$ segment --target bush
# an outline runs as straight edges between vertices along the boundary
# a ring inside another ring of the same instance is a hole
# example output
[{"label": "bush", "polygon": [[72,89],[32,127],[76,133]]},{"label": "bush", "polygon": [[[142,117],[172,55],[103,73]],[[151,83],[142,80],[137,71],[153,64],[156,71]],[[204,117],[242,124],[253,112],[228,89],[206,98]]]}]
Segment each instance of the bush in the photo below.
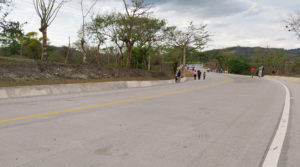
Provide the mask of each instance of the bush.
[{"label": "bush", "polygon": [[250,74],[250,68],[251,68],[249,64],[246,62],[239,59],[230,59],[228,62],[229,71],[230,73],[241,74]]}]

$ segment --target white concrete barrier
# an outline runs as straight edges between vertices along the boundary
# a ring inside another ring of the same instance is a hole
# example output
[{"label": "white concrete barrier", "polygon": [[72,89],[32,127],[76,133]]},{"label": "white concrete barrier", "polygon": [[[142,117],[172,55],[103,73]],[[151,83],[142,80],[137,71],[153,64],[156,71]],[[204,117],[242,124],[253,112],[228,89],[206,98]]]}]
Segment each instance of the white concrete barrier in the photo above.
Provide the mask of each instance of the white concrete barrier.
[{"label": "white concrete barrier", "polygon": [[0,99],[3,98],[8,98],[8,97],[7,93],[5,89],[1,90],[0,88]]},{"label": "white concrete barrier", "polygon": [[[55,95],[75,93],[77,93],[99,91],[111,90],[128,88],[147,87],[160,85],[175,84],[175,80],[162,80],[158,81],[131,81],[109,82],[88,83],[74,84],[65,84],[51,85],[29,86],[10,87],[6,87],[0,88],[0,99],[10,98],[25,97],[36,96]],[[185,82],[191,79],[187,78],[183,78],[182,77],[181,82]]]}]

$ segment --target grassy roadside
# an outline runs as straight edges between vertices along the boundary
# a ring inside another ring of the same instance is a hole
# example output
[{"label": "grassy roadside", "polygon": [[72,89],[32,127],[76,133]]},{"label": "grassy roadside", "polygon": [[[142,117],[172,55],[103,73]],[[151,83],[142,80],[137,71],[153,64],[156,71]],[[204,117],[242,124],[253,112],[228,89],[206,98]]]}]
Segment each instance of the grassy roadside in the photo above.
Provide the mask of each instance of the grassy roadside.
[{"label": "grassy roadside", "polygon": [[42,64],[33,60],[29,59],[17,58],[12,58],[0,56],[0,87],[28,86],[39,85],[69,84],[82,83],[108,82],[119,81],[133,81],[156,80],[161,80],[174,79],[169,76],[165,74],[157,72],[152,72],[145,70],[138,70],[134,69],[130,70],[118,68],[113,68],[103,67],[92,65],[82,65],[50,63]]}]

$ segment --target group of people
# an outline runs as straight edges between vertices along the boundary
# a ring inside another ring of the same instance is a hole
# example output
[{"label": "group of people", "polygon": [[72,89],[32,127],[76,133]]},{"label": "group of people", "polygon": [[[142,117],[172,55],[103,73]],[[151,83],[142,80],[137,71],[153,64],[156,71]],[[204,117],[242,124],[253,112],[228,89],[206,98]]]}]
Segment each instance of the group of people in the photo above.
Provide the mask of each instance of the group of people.
[{"label": "group of people", "polygon": [[265,73],[265,70],[263,66],[261,66],[261,68],[260,66],[256,72],[256,70],[253,66],[251,69],[251,76],[253,79],[254,75],[255,75],[259,77],[264,77]]},{"label": "group of people", "polygon": [[[198,76],[198,80],[201,80],[202,72],[199,70],[196,71],[195,69],[193,75],[194,73],[194,80],[197,80],[197,76]],[[178,83],[180,82],[181,76],[181,70],[178,70],[175,76],[175,82]],[[204,72],[203,75],[203,80],[207,79],[206,78],[206,72]]]},{"label": "group of people", "polygon": [[[194,80],[197,80],[197,76],[198,76],[198,80],[201,80],[202,72],[199,70],[196,71],[195,69],[193,75],[194,73]],[[204,70],[203,76],[203,80],[207,79],[206,78],[206,73]]]},{"label": "group of people", "polygon": [[254,75],[258,76],[259,77],[264,77],[265,73],[265,70],[263,66],[261,66],[261,68],[260,66],[256,72],[256,70],[253,66],[251,69],[251,75],[253,79]]}]

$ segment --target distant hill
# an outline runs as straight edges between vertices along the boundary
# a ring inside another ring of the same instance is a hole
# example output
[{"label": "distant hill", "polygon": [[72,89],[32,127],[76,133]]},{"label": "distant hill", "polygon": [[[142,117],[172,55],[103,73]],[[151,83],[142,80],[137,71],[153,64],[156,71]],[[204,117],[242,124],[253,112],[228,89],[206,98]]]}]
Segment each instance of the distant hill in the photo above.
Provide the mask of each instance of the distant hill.
[{"label": "distant hill", "polygon": [[272,48],[254,47],[242,47],[236,46],[238,47],[232,47],[221,49],[210,50],[205,52],[207,54],[224,54],[229,56],[242,57],[250,57],[254,55],[265,54],[282,54],[286,56],[293,56],[300,57],[300,48],[296,49],[287,50],[279,48]]},{"label": "distant hill", "polygon": [[289,54],[294,55],[298,57],[300,57],[300,48],[296,49],[287,50],[287,51]]}]

